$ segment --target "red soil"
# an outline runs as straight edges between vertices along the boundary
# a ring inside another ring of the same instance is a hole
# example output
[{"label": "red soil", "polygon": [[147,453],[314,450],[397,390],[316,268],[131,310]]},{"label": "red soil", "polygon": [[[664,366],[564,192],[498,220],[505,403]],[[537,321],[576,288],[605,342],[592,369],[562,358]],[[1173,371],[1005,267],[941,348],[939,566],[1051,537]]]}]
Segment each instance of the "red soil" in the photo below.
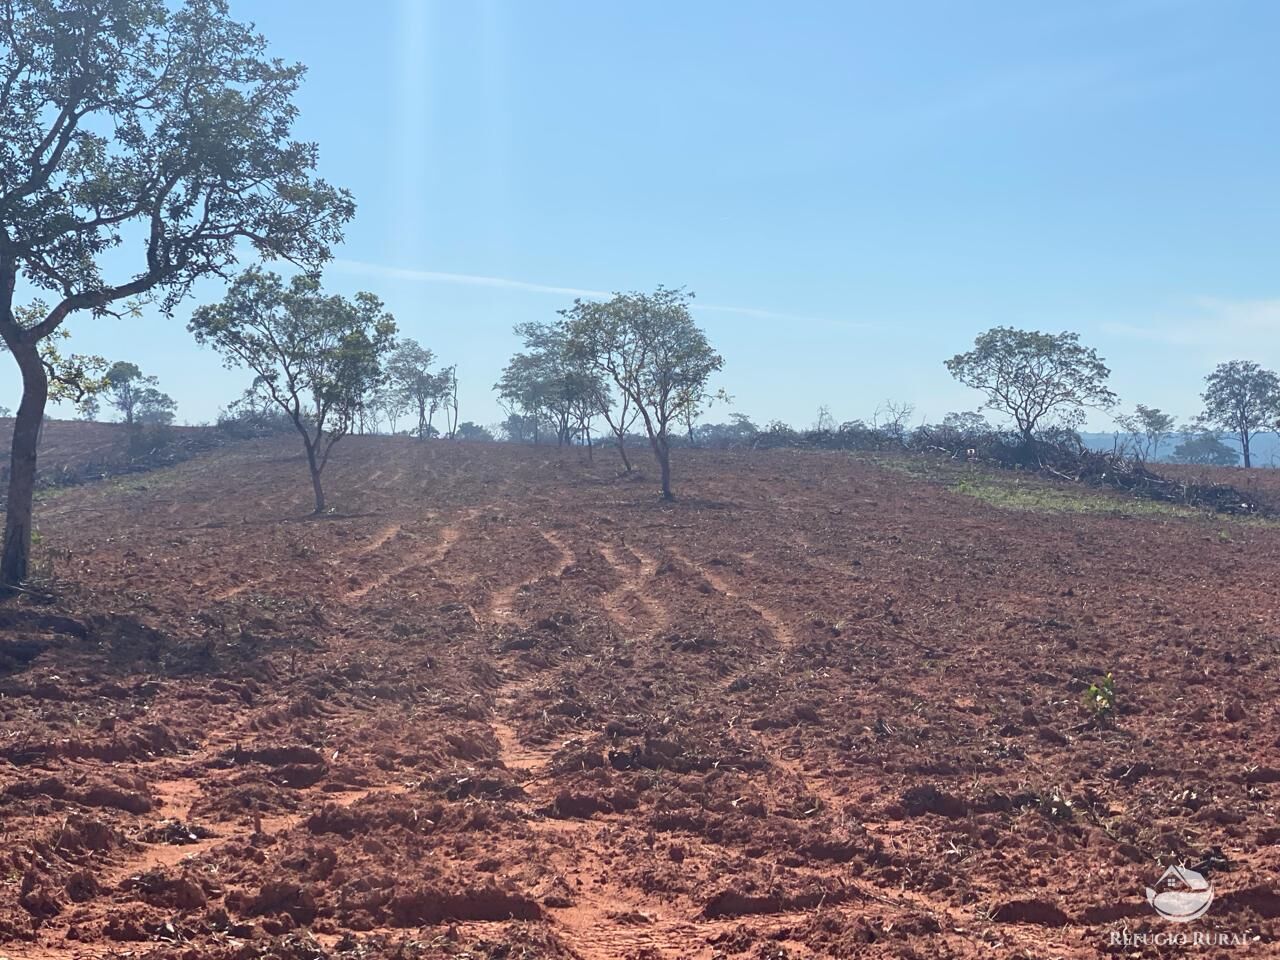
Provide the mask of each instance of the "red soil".
[{"label": "red soil", "polygon": [[[1218,520],[1011,513],[839,454],[680,454],[675,504],[658,503],[649,480],[615,478],[612,457],[501,446],[354,438],[338,446],[326,483],[341,516],[308,521],[306,470],[288,441],[241,445],[161,472],[59,494],[41,505],[41,554],[63,580],[55,603],[23,597],[0,604],[0,956],[713,958],[1157,956],[1164,948],[1112,946],[1112,933],[1228,933],[1260,938],[1221,956],[1272,956],[1280,929],[1280,722],[1277,718],[1280,528]],[[1169,863],[1206,864],[1217,897],[1208,915],[1186,929],[1160,920],[1142,896]],[[1080,705],[1085,686],[1111,671],[1119,703],[1112,723],[1095,724]]]}]

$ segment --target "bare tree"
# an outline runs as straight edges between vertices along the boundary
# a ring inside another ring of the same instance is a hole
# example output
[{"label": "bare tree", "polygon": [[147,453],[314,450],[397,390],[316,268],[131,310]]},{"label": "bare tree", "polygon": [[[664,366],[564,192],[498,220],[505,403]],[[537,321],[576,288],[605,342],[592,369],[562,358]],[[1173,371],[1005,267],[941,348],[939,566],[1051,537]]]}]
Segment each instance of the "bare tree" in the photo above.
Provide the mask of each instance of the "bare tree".
[{"label": "bare tree", "polygon": [[1158,409],[1138,404],[1133,414],[1117,416],[1117,423],[1129,434],[1136,457],[1145,462],[1158,457],[1160,448],[1175,430],[1175,418]]},{"label": "bare tree", "polygon": [[873,426],[883,431],[892,440],[901,445],[905,444],[907,431],[907,424],[915,410],[914,405],[905,401],[898,401],[886,400],[877,407],[873,415]]}]

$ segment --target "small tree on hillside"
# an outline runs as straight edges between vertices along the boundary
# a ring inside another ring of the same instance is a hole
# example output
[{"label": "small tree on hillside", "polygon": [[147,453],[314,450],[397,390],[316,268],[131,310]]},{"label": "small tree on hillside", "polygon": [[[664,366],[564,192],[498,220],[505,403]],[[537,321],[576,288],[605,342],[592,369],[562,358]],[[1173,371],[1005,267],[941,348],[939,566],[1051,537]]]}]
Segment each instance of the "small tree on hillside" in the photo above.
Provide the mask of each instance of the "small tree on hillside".
[{"label": "small tree on hillside", "polygon": [[198,308],[189,326],[198,341],[220,352],[227,367],[245,366],[257,374],[256,387],[288,416],[302,439],[313,485],[316,515],[326,510],[321,475],[334,445],[351,431],[362,406],[385,379],[381,361],[394,343],[395,322],[375,295],[361,291],[351,302],[340,296],[324,294],[315,275],[296,275],[287,285],[275,274],[252,269],[235,280],[222,303]]},{"label": "small tree on hillside", "polygon": [[1116,403],[1116,396],[1106,385],[1111,371],[1093,349],[1082,346],[1076,333],[1051,334],[998,327],[977,336],[974,349],[945,361],[948,369],[959,382],[984,392],[987,396],[985,407],[1001,411],[1013,417],[1025,451],[1033,451],[1036,432],[1049,417],[1057,418],[1064,426],[1076,427],[1084,420],[1084,407],[1108,407]]},{"label": "small tree on hillside", "polygon": [[1201,426],[1232,434],[1240,446],[1246,468],[1252,467],[1251,450],[1252,439],[1258,434],[1274,428],[1280,412],[1280,377],[1252,361],[1232,361],[1219,365],[1206,379],[1207,387],[1202,397],[1206,406],[1198,421]]},{"label": "small tree on hillside", "polygon": [[439,399],[438,406],[444,411],[446,428],[445,435],[450,439],[455,438],[457,434],[459,410],[457,369],[456,364],[442,369],[438,375],[439,391]]},{"label": "small tree on hillside", "polygon": [[709,377],[722,368],[723,362],[690,316],[689,301],[693,297],[682,289],[659,288],[652,294],[617,294],[604,304],[577,302],[562,313],[567,323],[567,334],[576,358],[604,375],[635,406],[660,469],[662,498],[672,500],[670,462],[670,429],[691,397],[703,397]]},{"label": "small tree on hillside", "polygon": [[590,424],[607,401],[608,389],[600,374],[572,351],[564,324],[524,323],[516,326],[515,331],[523,340],[526,349],[512,356],[495,388],[506,411],[540,421],[544,419],[555,425],[558,446],[571,443],[575,437],[590,445]]},{"label": "small tree on hillside", "polygon": [[1238,466],[1241,456],[1229,446],[1225,444],[1214,434],[1189,430],[1182,441],[1172,451],[1171,460],[1176,463],[1221,466]]},{"label": "small tree on hillside", "polygon": [[[225,274],[248,249],[314,268],[325,260],[354,211],[350,196],[315,178],[316,148],[290,139],[296,108],[292,102],[304,69],[267,56],[264,38],[230,18],[224,0],[8,0],[0,14],[0,334],[21,371],[23,392],[14,427],[0,584],[15,584],[27,575],[38,440],[50,386],[40,346],[75,312],[105,317],[137,297],[154,297],[160,310],[169,315],[201,276]],[[12,301],[28,285],[50,292],[54,304],[38,318],[21,318]]]},{"label": "small tree on hillside", "polygon": [[144,376],[137,365],[127,362],[115,362],[107,371],[105,396],[109,404],[122,414],[126,426],[132,427],[141,423],[152,423],[167,424],[172,422],[176,409],[176,403],[169,396],[158,389],[158,378],[154,376]]},{"label": "small tree on hillside", "polygon": [[1144,461],[1158,459],[1160,447],[1171,436],[1175,429],[1175,418],[1158,409],[1139,404],[1132,415],[1124,415],[1117,417],[1117,421],[1132,439],[1137,456]]},{"label": "small tree on hillside", "polygon": [[406,338],[398,342],[387,361],[388,386],[393,396],[399,397],[404,406],[417,414],[417,426],[414,432],[421,441],[428,437],[432,416],[443,400],[444,383],[440,374],[431,373],[431,368],[436,359],[434,353],[414,340]]}]

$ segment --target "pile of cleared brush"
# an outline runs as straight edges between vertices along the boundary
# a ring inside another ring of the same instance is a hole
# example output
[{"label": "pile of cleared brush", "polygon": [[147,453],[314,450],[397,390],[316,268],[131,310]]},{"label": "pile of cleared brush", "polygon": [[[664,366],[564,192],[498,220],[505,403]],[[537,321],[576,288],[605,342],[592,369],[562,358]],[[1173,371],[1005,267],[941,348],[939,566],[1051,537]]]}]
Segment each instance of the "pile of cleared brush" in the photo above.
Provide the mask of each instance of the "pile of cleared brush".
[{"label": "pile of cleared brush", "polygon": [[1150,470],[1144,462],[1112,452],[1104,452],[1054,445],[1038,450],[1040,470],[1049,476],[1117,490],[1148,499],[1209,510],[1222,514],[1253,516],[1275,516],[1276,511],[1253,495],[1227,484],[1189,482],[1165,477]]}]

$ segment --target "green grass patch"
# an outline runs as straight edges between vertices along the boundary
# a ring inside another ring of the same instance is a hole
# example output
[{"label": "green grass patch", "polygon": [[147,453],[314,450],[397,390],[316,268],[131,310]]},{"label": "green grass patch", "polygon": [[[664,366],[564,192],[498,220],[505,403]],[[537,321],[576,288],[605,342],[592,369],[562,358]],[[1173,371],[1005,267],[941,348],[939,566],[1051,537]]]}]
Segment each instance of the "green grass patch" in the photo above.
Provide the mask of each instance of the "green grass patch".
[{"label": "green grass patch", "polygon": [[[1142,517],[1204,519],[1247,525],[1276,526],[1276,521],[1255,517],[1231,516],[1187,506],[1132,496],[1086,485],[1055,481],[1017,472],[983,468],[967,463],[935,458],[877,454],[858,458],[881,469],[919,481],[942,486],[952,492],[972,497],[997,508],[1027,512],[1089,514],[1122,517]],[[1228,539],[1230,535],[1220,530],[1221,535]]]},{"label": "green grass patch", "polygon": [[1175,504],[1135,497],[1122,497],[1102,490],[1053,484],[1045,481],[1020,477],[1001,478],[974,475],[961,478],[947,487],[953,492],[969,496],[998,508],[1034,512],[1097,514],[1120,516],[1203,518],[1207,515],[1204,511]]}]

